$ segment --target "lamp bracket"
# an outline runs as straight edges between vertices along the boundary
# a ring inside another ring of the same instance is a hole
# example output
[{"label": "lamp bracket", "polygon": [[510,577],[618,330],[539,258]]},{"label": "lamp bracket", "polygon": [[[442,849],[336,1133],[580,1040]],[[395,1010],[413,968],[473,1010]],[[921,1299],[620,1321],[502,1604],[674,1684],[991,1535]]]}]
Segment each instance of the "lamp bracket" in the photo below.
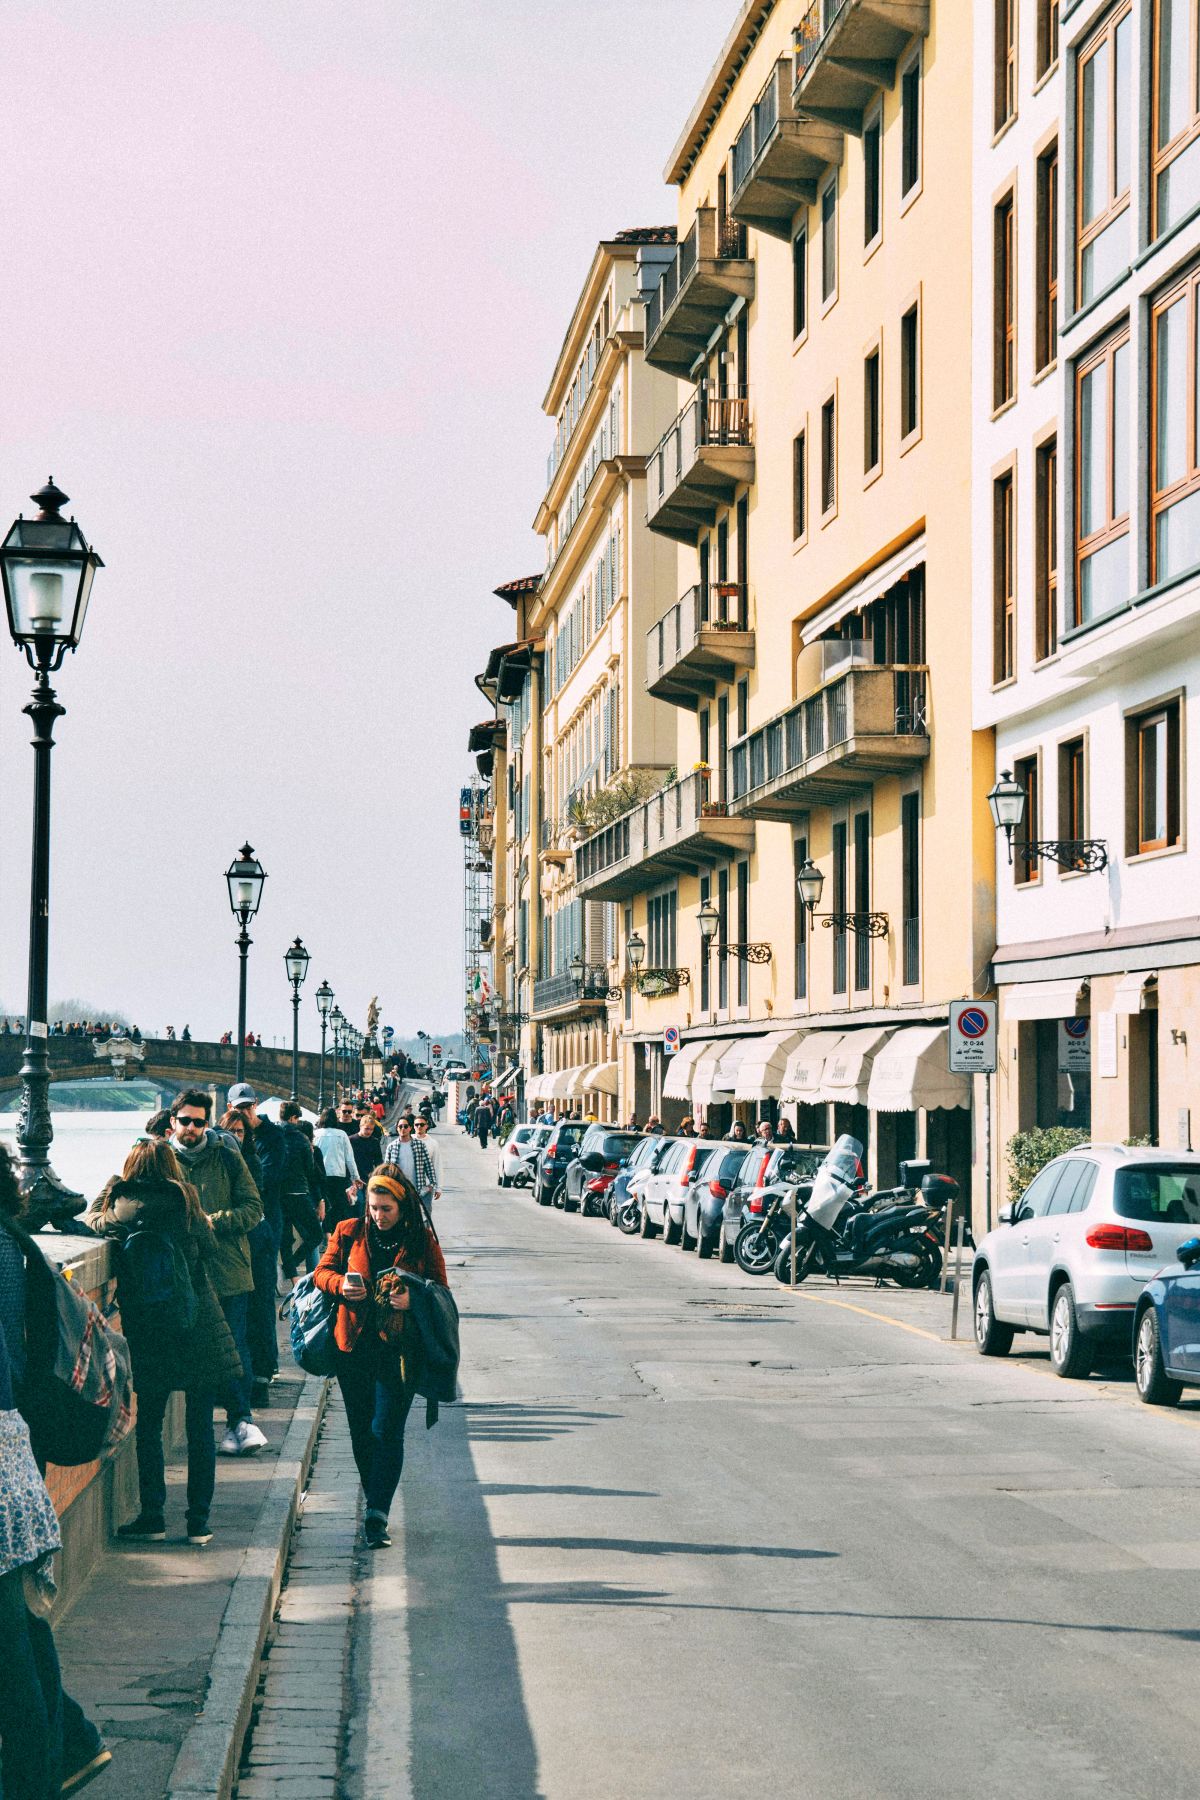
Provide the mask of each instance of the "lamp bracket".
[{"label": "lamp bracket", "polygon": [[1042,859],[1052,861],[1069,872],[1102,872],[1108,865],[1107,840],[1093,840],[1069,839],[1065,840],[1018,840],[1014,846],[1016,853],[1028,866]]},{"label": "lamp bracket", "polygon": [[824,928],[848,931],[854,935],[882,939],[889,935],[889,916],[884,912],[867,911],[863,912],[837,912],[820,915],[813,912],[812,919],[820,918]]},{"label": "lamp bracket", "polygon": [[741,961],[763,966],[770,962],[773,954],[771,944],[763,942],[740,943],[714,944],[713,948],[716,954],[723,958],[735,957]]}]

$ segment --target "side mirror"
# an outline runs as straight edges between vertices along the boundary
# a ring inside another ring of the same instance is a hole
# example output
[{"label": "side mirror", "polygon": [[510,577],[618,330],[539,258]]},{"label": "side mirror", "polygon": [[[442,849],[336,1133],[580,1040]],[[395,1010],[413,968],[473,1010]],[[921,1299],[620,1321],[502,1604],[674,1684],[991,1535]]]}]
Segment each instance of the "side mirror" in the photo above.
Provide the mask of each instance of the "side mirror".
[{"label": "side mirror", "polygon": [[998,1223],[1010,1225],[1015,1223],[1017,1209],[1013,1203],[1008,1203],[1000,1207],[998,1214]]},{"label": "side mirror", "polygon": [[601,1172],[605,1166],[605,1159],[598,1153],[594,1152],[581,1156],[579,1159],[582,1167],[589,1172],[594,1173]]},{"label": "side mirror", "polygon": [[1178,1247],[1177,1254],[1178,1259],[1185,1268],[1190,1270],[1194,1263],[1200,1260],[1200,1237],[1194,1237],[1185,1241]]}]

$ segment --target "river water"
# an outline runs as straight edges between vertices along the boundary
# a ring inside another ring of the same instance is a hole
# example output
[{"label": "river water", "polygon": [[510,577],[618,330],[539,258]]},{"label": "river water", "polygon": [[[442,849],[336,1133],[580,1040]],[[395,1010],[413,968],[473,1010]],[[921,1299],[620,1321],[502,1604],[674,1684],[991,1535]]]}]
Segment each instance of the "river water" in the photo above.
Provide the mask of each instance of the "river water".
[{"label": "river water", "polygon": [[[144,1114],[123,1109],[118,1112],[99,1111],[52,1113],[54,1139],[50,1153],[52,1166],[62,1180],[90,1201],[112,1174],[120,1172],[132,1142],[144,1125]],[[0,1140],[15,1151],[15,1117],[10,1114],[0,1119]]]}]

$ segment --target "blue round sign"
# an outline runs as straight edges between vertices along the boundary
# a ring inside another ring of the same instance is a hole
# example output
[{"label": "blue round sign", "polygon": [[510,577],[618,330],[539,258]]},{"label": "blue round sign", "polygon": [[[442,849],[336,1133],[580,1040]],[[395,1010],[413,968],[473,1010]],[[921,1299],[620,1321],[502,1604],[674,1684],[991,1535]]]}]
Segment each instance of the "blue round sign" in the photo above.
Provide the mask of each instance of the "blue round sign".
[{"label": "blue round sign", "polygon": [[1071,1039],[1081,1040],[1087,1035],[1090,1020],[1086,1018],[1073,1018],[1063,1021],[1066,1033]]},{"label": "blue round sign", "polygon": [[986,1034],[988,1027],[988,1019],[986,1013],[976,1008],[970,1008],[960,1014],[958,1020],[958,1028],[961,1034],[970,1040],[977,1040]]},{"label": "blue round sign", "polygon": [[394,1028],[387,1026],[383,1028],[382,1035],[385,1041],[390,1042],[394,1037]]}]

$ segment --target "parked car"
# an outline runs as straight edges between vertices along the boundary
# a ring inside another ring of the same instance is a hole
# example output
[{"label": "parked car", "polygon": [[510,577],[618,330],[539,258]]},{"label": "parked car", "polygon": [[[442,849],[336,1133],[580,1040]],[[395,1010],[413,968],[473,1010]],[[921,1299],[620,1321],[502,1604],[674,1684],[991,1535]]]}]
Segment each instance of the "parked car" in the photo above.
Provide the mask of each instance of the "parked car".
[{"label": "parked car", "polygon": [[699,1176],[725,1146],[720,1141],[696,1139],[675,1139],[671,1148],[641,1186],[641,1235],[649,1239],[662,1233],[665,1243],[672,1245],[679,1243],[683,1227],[685,1193],[691,1181]]},{"label": "parked car", "polygon": [[1140,1398],[1149,1405],[1177,1405],[1185,1386],[1200,1386],[1200,1236],[1191,1235],[1177,1247],[1176,1260],[1159,1271],[1148,1284],[1135,1307],[1133,1341],[1135,1380]]},{"label": "parked car", "polygon": [[516,1125],[499,1149],[497,1181],[499,1186],[528,1185],[534,1180],[537,1154],[550,1136],[551,1128],[546,1125]]},{"label": "parked car", "polygon": [[748,1161],[758,1164],[762,1159],[760,1148],[742,1143],[725,1143],[718,1146],[719,1156],[708,1159],[698,1174],[694,1171],[684,1195],[684,1211],[680,1243],[683,1250],[694,1250],[701,1259],[709,1258],[720,1246],[725,1207],[729,1194],[735,1188]]},{"label": "parked car", "polygon": [[1051,1366],[1064,1378],[1085,1378],[1102,1349],[1128,1349],[1130,1332],[1146,1284],[1200,1228],[1200,1155],[1112,1144],[1083,1144],[1041,1169],[1017,1203],[1000,1208],[1000,1224],[978,1243],[973,1270],[974,1325],[977,1348],[984,1355],[1006,1355],[1017,1332],[1049,1333]]},{"label": "parked car", "polygon": [[562,1120],[549,1128],[550,1135],[540,1153],[534,1183],[534,1197],[540,1206],[551,1203],[583,1136],[588,1128],[582,1120]]},{"label": "parked car", "polygon": [[591,1124],[581,1139],[576,1157],[568,1165],[561,1189],[563,1209],[567,1211],[582,1210],[585,1215],[599,1212],[621,1164],[628,1159],[641,1140],[638,1132],[616,1129],[608,1125]]},{"label": "parked car", "polygon": [[828,1152],[828,1146],[755,1143],[747,1154],[735,1181],[726,1194],[718,1247],[721,1262],[734,1262],[734,1245],[748,1218],[762,1210],[764,1189],[794,1172],[807,1179],[813,1176]]},{"label": "parked car", "polygon": [[[610,1222],[615,1226],[620,1225],[623,1212],[628,1212],[629,1203],[638,1200],[640,1190],[646,1179],[662,1161],[674,1140],[663,1136],[651,1134],[642,1136],[627,1164],[619,1170],[607,1195],[607,1209]],[[637,1231],[630,1215],[623,1229]]]}]

